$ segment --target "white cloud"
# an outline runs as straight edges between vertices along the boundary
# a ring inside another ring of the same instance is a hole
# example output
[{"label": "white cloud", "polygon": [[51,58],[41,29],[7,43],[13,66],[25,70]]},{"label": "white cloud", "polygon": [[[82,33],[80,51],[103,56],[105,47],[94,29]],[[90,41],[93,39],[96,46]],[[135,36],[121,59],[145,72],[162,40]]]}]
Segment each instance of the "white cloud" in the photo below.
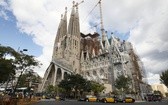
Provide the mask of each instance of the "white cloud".
[{"label": "white cloud", "polygon": [[161,82],[160,83],[160,78],[159,74],[154,74],[150,72],[148,72],[147,77],[148,75],[147,81],[148,79],[149,84],[160,84]]},{"label": "white cloud", "polygon": [[168,32],[166,28],[168,25],[167,18],[168,20],[168,15],[166,11],[168,11],[168,6],[167,8],[168,2],[168,0],[164,1],[165,2],[156,0],[153,4],[153,1],[147,0],[151,2],[149,2],[148,7],[146,7],[144,12],[139,12],[139,13],[141,16],[140,20],[138,21],[136,26],[132,29],[130,30],[130,34],[129,41],[131,41],[136,48],[138,53],[141,57],[147,71],[147,72],[154,73],[152,74],[156,76],[150,77],[152,75],[148,75],[150,84],[151,83],[160,81],[159,80],[159,76],[160,72],[164,71],[164,70],[168,69],[168,65],[167,67],[168,61],[168,49],[167,51],[168,46],[168,42],[166,41],[168,38]]},{"label": "white cloud", "polygon": [[3,19],[8,20],[8,17],[5,12],[6,11],[0,10],[0,17],[5,18]]},{"label": "white cloud", "polygon": [[3,0],[0,0],[0,17],[5,18],[3,19],[8,20],[8,17],[5,11],[6,10],[10,9],[8,8],[8,4]]},{"label": "white cloud", "polygon": [[[167,29],[168,25],[168,12],[167,14],[168,8],[168,0],[154,0],[156,1],[150,0],[102,0],[103,11],[103,15],[104,25],[106,30],[114,31],[118,31],[120,33],[125,33],[130,32],[129,41],[132,42],[141,58],[144,63],[146,70],[152,74],[158,76],[158,73],[168,68],[167,63],[168,65],[168,41],[167,43],[168,37],[168,33]],[[51,61],[52,51],[57,29],[61,14],[64,13],[64,7],[67,6],[68,8],[68,17],[69,15],[73,0],[11,0],[9,3],[12,11],[17,20],[17,25],[21,32],[27,33],[27,34],[32,36],[35,43],[43,47],[42,55],[37,58],[43,62],[44,64],[41,71],[39,69],[40,74],[42,75]],[[98,6],[89,16],[88,14],[94,6],[99,0],[85,0],[85,3],[80,4],[79,9],[80,18],[81,22],[81,32],[88,33],[86,32],[94,31],[89,29],[91,25],[89,24],[99,24],[99,17]],[[79,2],[82,0],[75,0]],[[149,77],[152,75],[148,75]]]}]

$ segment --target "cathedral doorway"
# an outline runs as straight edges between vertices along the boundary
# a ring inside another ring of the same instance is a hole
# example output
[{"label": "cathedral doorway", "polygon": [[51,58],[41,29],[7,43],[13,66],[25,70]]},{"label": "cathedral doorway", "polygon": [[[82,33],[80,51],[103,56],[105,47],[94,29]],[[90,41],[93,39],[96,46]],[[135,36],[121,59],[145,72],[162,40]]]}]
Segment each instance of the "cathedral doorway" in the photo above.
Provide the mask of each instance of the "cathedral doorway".
[{"label": "cathedral doorway", "polygon": [[59,82],[62,80],[62,73],[61,68],[58,68],[57,71],[56,77],[56,81]]},{"label": "cathedral doorway", "polygon": [[66,72],[64,72],[64,80],[68,75],[68,73]]}]

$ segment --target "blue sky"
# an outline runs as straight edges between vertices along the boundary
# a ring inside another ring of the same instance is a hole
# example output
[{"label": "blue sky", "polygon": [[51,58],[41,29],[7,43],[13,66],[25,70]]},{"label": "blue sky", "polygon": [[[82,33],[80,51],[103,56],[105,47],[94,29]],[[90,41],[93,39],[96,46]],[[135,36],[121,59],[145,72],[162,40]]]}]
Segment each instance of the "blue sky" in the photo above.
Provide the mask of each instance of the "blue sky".
[{"label": "blue sky", "polygon": [[32,37],[33,36],[28,36],[27,34],[20,32],[18,28],[17,28],[15,16],[14,18],[13,14],[9,11],[7,11],[8,19],[9,20],[7,20],[2,17],[0,17],[0,44],[4,45],[5,46],[9,46],[15,49],[16,50],[20,49],[20,50],[24,49],[28,49],[28,52],[24,52],[26,53],[34,56],[39,56],[42,52],[42,47],[39,46],[33,42]]},{"label": "blue sky", "polygon": [[[116,37],[117,35],[122,39],[126,39],[132,43],[135,48],[137,53],[140,57],[144,64],[147,73],[148,79],[151,83],[159,83],[159,74],[168,68],[168,55],[167,51],[168,46],[167,37],[168,33],[167,29],[168,25],[168,20],[167,22],[168,15],[167,10],[168,12],[168,0],[144,0],[103,0],[102,6],[104,26],[105,30],[108,30],[108,33],[114,32]],[[40,69],[36,70],[42,77],[45,71],[49,64],[51,60],[52,53],[54,41],[56,35],[57,29],[61,16],[61,14],[65,12],[66,5],[70,11],[71,9],[73,0],[0,0],[0,44],[13,47],[17,50],[18,48],[22,49],[24,48],[28,49],[28,54],[36,56],[38,60],[44,64]],[[88,31],[88,27],[92,27],[91,25],[96,23],[100,23],[98,8],[96,8],[88,17],[88,13],[91,11],[98,0],[84,0],[84,3],[80,4],[79,9],[79,14],[81,23],[80,27],[81,31],[87,33],[94,32],[94,29]],[[78,2],[81,2],[81,0],[74,0]],[[70,13],[68,10],[68,17]]]}]

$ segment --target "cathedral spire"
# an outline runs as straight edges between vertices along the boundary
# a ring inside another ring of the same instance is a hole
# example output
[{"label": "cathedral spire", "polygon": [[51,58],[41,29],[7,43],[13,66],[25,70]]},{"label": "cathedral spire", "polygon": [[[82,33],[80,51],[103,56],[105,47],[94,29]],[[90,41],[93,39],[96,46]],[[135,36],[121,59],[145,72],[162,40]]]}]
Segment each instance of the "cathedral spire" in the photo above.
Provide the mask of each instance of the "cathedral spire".
[{"label": "cathedral spire", "polygon": [[67,35],[67,7],[65,7],[65,13],[63,19],[63,23],[62,36],[65,37],[63,36]]},{"label": "cathedral spire", "polygon": [[76,31],[77,37],[81,38],[80,37],[80,28],[79,19],[78,6],[80,4],[76,3],[76,16],[75,14],[76,20]]},{"label": "cathedral spire", "polygon": [[68,34],[73,35],[74,33],[74,27],[75,15],[74,17],[75,13],[75,2],[73,0],[73,5],[70,17],[68,29]]},{"label": "cathedral spire", "polygon": [[105,31],[105,48],[108,49],[110,45],[107,35],[107,31]]},{"label": "cathedral spire", "polygon": [[54,45],[53,51],[52,60],[55,60],[57,50],[59,49],[60,45],[60,39],[62,34],[61,33],[62,28],[63,24],[63,15],[61,13],[61,18],[58,28],[55,40]]},{"label": "cathedral spire", "polygon": [[63,22],[63,14],[61,14],[61,20],[59,24],[56,37],[56,41],[54,42],[58,42],[61,36],[61,29]]},{"label": "cathedral spire", "polygon": [[[76,37],[80,37],[80,31],[79,22],[78,9],[78,2],[75,6],[75,2],[73,0],[73,4],[72,11],[70,17],[68,29],[68,34],[78,36]],[[76,10],[75,12],[75,8],[76,6]]]},{"label": "cathedral spire", "polygon": [[78,3],[76,3],[75,7],[76,5],[76,18],[79,18],[78,7]]},{"label": "cathedral spire", "polygon": [[114,39],[113,32],[111,32],[111,45],[114,44]]}]

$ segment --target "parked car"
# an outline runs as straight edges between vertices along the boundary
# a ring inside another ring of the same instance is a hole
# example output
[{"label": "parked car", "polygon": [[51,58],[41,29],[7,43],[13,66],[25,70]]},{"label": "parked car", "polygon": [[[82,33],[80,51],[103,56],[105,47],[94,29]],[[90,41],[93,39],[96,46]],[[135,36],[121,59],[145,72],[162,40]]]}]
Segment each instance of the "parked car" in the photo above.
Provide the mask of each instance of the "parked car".
[{"label": "parked car", "polygon": [[125,103],[134,103],[135,101],[135,99],[131,97],[127,97],[123,98],[122,102]]},{"label": "parked car", "polygon": [[85,101],[85,97],[81,97],[77,100],[80,101]]},{"label": "parked car", "polygon": [[92,95],[87,95],[84,97],[82,97],[77,100],[80,101],[85,101],[90,102],[94,102],[98,101],[97,97]]},{"label": "parked car", "polygon": [[117,103],[117,99],[114,97],[106,97],[101,100],[101,101],[105,103]]},{"label": "parked car", "polygon": [[148,101],[153,101],[153,94],[148,94],[145,96],[145,100]]},{"label": "parked car", "polygon": [[102,99],[107,97],[105,96],[98,96],[97,99],[98,102],[102,102]]},{"label": "parked car", "polygon": [[146,101],[161,101],[162,99],[161,95],[157,94],[147,94],[145,98]]},{"label": "parked car", "polygon": [[57,96],[55,97],[56,101],[65,101],[65,98],[62,96]]},{"label": "parked car", "polygon": [[84,101],[91,102],[96,102],[97,101],[97,97],[92,95],[86,95],[84,99]]},{"label": "parked car", "polygon": [[42,98],[43,99],[49,99],[51,98],[47,95],[43,95]]},{"label": "parked car", "polygon": [[161,101],[162,100],[162,96],[158,94],[154,94],[153,99],[153,101]]}]

